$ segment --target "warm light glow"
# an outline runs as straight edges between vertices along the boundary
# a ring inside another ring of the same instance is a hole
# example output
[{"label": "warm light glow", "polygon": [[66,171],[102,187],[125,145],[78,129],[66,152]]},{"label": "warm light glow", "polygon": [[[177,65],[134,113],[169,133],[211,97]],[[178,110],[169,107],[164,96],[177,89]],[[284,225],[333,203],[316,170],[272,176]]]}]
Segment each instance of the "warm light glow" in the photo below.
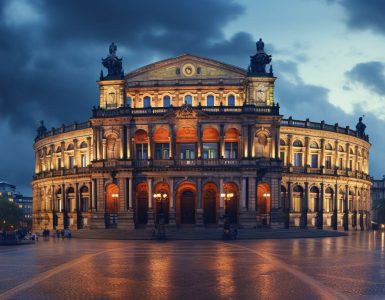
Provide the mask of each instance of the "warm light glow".
[{"label": "warm light glow", "polygon": [[264,193],[263,196],[266,197],[270,197],[270,193]]},{"label": "warm light glow", "polygon": [[229,200],[227,199],[234,197],[234,193],[222,193],[219,195],[223,198],[225,198],[225,200]]},{"label": "warm light glow", "polygon": [[114,198],[118,198],[119,196],[120,195],[115,193],[110,195],[112,196],[110,197]]}]

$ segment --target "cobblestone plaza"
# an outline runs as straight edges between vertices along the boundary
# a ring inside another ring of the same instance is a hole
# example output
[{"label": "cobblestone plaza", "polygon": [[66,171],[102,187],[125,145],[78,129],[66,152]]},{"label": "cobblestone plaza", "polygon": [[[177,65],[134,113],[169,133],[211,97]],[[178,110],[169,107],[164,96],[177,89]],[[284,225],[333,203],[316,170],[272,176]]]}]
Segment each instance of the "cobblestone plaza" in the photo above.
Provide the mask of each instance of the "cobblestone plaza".
[{"label": "cobblestone plaza", "polygon": [[263,240],[257,241],[236,241],[227,243],[220,241],[109,241],[72,239],[43,241],[39,240],[36,244],[16,247],[0,247],[0,299],[256,299],[383,299],[385,295],[385,271],[384,267],[385,237],[384,232],[350,232],[348,236],[335,238]]}]

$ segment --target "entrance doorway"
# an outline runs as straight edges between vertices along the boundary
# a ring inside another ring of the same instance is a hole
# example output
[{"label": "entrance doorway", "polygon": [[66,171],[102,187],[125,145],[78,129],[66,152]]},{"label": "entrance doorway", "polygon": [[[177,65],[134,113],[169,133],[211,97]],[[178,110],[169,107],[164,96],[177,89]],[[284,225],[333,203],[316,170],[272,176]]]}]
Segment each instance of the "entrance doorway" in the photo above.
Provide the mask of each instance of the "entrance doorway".
[{"label": "entrance doorway", "polygon": [[270,215],[271,199],[270,188],[269,184],[265,183],[259,183],[257,189],[257,222],[259,226],[265,227],[269,225],[270,221]]},{"label": "entrance doorway", "polygon": [[115,228],[117,227],[117,223],[119,206],[119,187],[115,184],[109,184],[106,189],[106,201],[105,218],[106,228]]},{"label": "entrance doorway", "polygon": [[204,223],[207,224],[215,224],[217,221],[216,211],[216,207],[217,189],[215,185],[211,183],[209,183],[205,185],[203,195],[203,215]]},{"label": "entrance doorway", "polygon": [[195,204],[194,193],[191,191],[184,191],[181,196],[181,224],[194,224],[195,222]]},{"label": "entrance doorway", "polygon": [[148,197],[146,192],[140,192],[137,197],[138,205],[138,224],[147,224],[148,218]]}]

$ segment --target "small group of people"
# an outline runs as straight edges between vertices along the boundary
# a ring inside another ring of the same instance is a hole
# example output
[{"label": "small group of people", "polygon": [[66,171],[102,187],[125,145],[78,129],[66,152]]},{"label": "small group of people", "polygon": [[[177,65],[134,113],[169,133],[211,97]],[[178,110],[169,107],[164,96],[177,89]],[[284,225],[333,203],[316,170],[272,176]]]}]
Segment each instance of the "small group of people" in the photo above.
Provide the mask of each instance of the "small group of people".
[{"label": "small group of people", "polygon": [[61,237],[62,239],[66,238],[70,239],[72,238],[72,234],[70,230],[71,229],[66,228],[62,230],[57,229],[54,235],[54,237],[59,238]]}]

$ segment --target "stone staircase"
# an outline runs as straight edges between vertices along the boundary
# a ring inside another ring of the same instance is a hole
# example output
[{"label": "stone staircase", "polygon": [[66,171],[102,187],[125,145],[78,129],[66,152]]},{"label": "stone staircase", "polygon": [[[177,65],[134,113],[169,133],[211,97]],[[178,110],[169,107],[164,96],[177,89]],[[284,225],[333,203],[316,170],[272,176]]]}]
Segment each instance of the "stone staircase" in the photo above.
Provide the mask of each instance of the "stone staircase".
[{"label": "stone staircase", "polygon": [[[307,229],[239,229],[237,239],[242,240],[269,239],[305,238],[331,237],[346,236],[347,232],[325,230]],[[157,238],[154,235],[154,231],[149,229],[124,230],[120,229],[94,229],[90,230],[84,229],[85,230],[73,231],[72,233],[72,237],[82,239],[95,239],[118,240],[152,240]],[[223,228],[173,228],[166,228],[166,240],[222,240]]]}]

